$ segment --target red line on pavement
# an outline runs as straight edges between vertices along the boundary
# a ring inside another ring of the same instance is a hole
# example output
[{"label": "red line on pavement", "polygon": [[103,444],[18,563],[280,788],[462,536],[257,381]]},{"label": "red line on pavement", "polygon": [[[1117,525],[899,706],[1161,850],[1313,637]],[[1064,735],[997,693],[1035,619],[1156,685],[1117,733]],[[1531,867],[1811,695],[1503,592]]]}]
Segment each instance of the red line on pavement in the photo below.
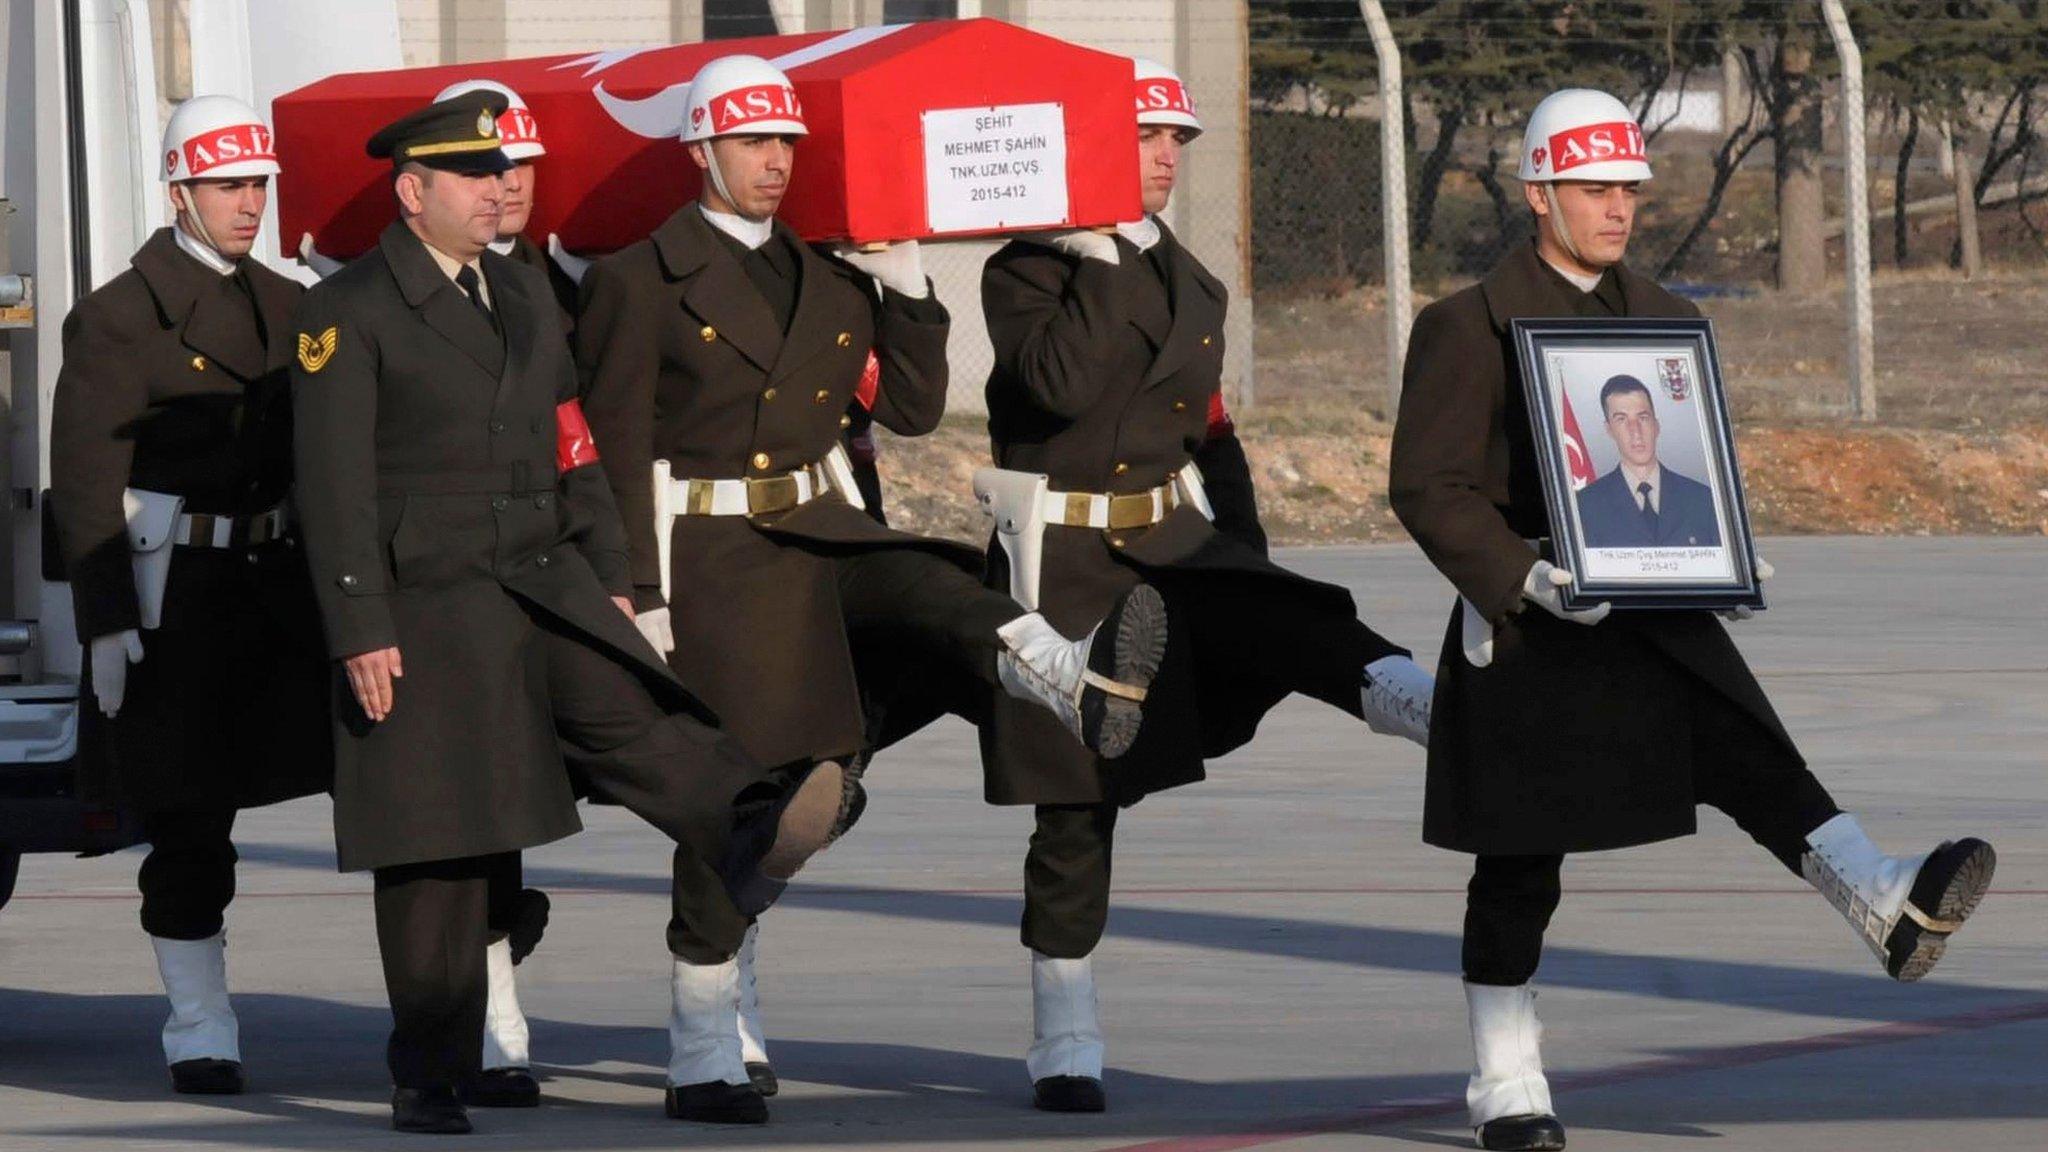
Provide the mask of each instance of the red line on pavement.
[{"label": "red line on pavement", "polygon": [[[1344,895],[1465,895],[1465,887],[1342,886],[1244,887],[1116,887],[1117,896]],[[1575,895],[1776,896],[1811,896],[1812,889],[1765,887],[1639,887],[1617,886],[1588,887],[1568,886],[1567,891]],[[1021,896],[1021,888],[798,887],[794,890],[809,898],[882,898],[906,895]],[[82,901],[139,900],[139,894],[131,892],[49,892],[16,894],[14,901]],[[368,892],[367,888],[359,890],[237,892],[237,900],[360,897]],[[638,895],[609,889],[580,886],[544,886],[555,895]],[[2003,897],[2048,897],[2048,889],[1991,889],[1985,894]],[[646,877],[651,885],[662,878]]]},{"label": "red line on pavement", "polygon": [[[1917,1021],[1900,1022],[1778,1041],[1713,1049],[1676,1057],[1663,1057],[1601,1069],[1550,1076],[1553,1091],[1571,1091],[1753,1065],[1783,1059],[1976,1031],[2002,1025],[2048,1019],[2048,999]],[[1172,1137],[1108,1148],[1101,1152],[1229,1152],[1340,1132],[1359,1132],[1407,1121],[1463,1113],[1463,1098],[1441,1097],[1366,1107],[1353,1113],[1277,1121],[1274,1126],[1239,1133]]]}]

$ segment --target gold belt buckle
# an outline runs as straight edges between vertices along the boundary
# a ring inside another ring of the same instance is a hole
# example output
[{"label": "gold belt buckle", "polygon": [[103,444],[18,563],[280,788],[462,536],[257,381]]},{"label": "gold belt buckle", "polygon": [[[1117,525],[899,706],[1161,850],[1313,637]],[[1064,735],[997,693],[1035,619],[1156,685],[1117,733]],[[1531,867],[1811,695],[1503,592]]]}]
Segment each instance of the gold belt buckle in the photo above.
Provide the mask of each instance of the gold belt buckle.
[{"label": "gold belt buckle", "polygon": [[755,515],[781,512],[794,508],[799,502],[800,490],[796,475],[782,475],[764,478],[747,478],[748,512]]},{"label": "gold belt buckle", "polygon": [[687,482],[685,496],[685,515],[709,515],[713,513],[715,490],[715,483],[707,481],[694,479]]},{"label": "gold belt buckle", "polygon": [[1154,491],[1110,497],[1109,528],[1117,531],[1149,526],[1157,522]]}]

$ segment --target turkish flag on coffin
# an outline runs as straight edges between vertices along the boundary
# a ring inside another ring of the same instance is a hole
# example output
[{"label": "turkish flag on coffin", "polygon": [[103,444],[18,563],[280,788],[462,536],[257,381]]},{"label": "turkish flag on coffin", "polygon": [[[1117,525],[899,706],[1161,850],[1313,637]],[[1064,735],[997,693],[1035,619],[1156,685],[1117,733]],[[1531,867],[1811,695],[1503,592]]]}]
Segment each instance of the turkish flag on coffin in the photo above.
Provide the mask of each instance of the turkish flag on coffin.
[{"label": "turkish flag on coffin", "polygon": [[806,239],[866,242],[1114,224],[1141,217],[1131,61],[990,19],[970,19],[329,77],[279,97],[272,106],[281,174],[277,185],[283,246],[292,251],[307,232],[321,253],[344,260],[367,250],[393,215],[388,166],[365,156],[362,145],[376,129],[421,106],[451,82],[482,78],[503,82],[523,97],[548,153],[537,161],[536,206],[526,232],[540,242],[553,233],[572,252],[601,254],[637,241],[698,194],[700,175],[679,140],[689,80],[711,59],[740,53],[764,56],[790,76],[807,124],[780,216]]}]

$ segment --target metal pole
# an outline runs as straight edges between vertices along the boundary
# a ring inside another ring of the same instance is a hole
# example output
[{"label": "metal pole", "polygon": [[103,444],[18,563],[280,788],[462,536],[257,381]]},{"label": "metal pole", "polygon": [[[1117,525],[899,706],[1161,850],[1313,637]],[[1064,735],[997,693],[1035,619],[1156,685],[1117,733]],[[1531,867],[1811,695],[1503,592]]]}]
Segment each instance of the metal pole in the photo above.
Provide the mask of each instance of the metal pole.
[{"label": "metal pole", "polygon": [[1387,330],[1388,415],[1398,407],[1402,375],[1413,311],[1412,287],[1410,281],[1405,136],[1400,53],[1380,0],[1360,0],[1360,9],[1370,31],[1379,70],[1381,136],[1383,240]]},{"label": "metal pole", "polygon": [[1878,406],[1875,382],[1871,285],[1869,202],[1862,58],[1840,0],[1820,0],[1823,12],[1840,61],[1843,81],[1841,118],[1846,152],[1844,167],[1845,189],[1844,222],[1847,262],[1848,298],[1850,307],[1849,370],[1854,415],[1860,420],[1875,420]]}]

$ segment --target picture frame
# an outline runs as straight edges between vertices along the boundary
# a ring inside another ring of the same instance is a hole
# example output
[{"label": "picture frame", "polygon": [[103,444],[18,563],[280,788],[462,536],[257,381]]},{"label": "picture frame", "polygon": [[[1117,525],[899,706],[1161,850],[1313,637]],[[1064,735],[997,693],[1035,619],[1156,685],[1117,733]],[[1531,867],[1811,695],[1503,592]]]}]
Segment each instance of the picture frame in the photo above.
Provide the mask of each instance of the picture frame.
[{"label": "picture frame", "polygon": [[1692,318],[1514,319],[1512,331],[1549,519],[1554,563],[1575,577],[1561,592],[1565,607],[1578,610],[1609,602],[1617,609],[1764,609],[1764,601],[1711,320]]}]

